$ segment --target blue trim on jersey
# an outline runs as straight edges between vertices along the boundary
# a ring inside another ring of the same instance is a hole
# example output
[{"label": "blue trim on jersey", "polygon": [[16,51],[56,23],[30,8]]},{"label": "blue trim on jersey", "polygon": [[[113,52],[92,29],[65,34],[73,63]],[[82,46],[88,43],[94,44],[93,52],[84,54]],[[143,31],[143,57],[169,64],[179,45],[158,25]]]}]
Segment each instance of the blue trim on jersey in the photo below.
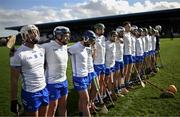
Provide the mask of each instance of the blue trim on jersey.
[{"label": "blue trim on jersey", "polygon": [[68,94],[68,81],[66,80],[64,81],[59,83],[51,84],[47,84],[47,88],[49,93],[49,99],[50,101],[59,99],[60,98],[63,96]]},{"label": "blue trim on jersey", "polygon": [[39,110],[39,108],[43,105],[48,105],[49,101],[48,91],[45,87],[44,89],[37,92],[32,93],[30,92],[26,92],[26,91],[22,89],[21,93],[22,101],[24,108],[25,111],[30,112],[34,112],[38,110]]}]

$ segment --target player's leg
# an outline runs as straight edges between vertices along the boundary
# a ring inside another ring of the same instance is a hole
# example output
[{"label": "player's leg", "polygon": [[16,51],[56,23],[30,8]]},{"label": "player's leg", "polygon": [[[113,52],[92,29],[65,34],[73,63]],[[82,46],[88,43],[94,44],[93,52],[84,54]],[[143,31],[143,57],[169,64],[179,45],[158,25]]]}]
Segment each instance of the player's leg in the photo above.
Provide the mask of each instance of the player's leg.
[{"label": "player's leg", "polygon": [[99,79],[100,89],[100,93],[102,96],[105,90],[104,84],[103,83],[105,79],[105,74],[101,74]]},{"label": "player's leg", "polygon": [[79,98],[78,106],[79,110],[79,115],[82,116],[90,116],[89,103],[89,98],[88,89],[87,91],[89,83],[88,76],[85,77],[73,77],[73,80],[74,88],[77,92],[78,90]]},{"label": "player's leg", "polygon": [[38,116],[42,117],[41,116],[47,117],[48,115],[47,116],[48,112],[48,105],[43,105],[39,108],[38,112]]},{"label": "player's leg", "polygon": [[119,88],[118,90],[119,85],[120,75],[120,70],[116,70],[114,74],[114,89],[116,94],[120,93],[119,92]]},{"label": "player's leg", "polygon": [[55,88],[58,87],[59,84],[47,84],[47,88],[49,93],[49,101],[50,99],[48,111],[48,116],[55,116],[55,113],[57,109],[58,104],[58,100],[60,97],[60,88]]},{"label": "player's leg", "polygon": [[127,76],[128,72],[129,60],[127,55],[124,55],[123,59],[124,57],[124,74],[125,82],[125,86],[129,85],[128,84],[128,77]]},{"label": "player's leg", "polygon": [[62,85],[62,87],[60,87],[60,97],[58,101],[58,109],[60,116],[67,116],[67,104],[68,90],[68,81],[67,80],[61,83]]},{"label": "player's leg", "polygon": [[78,111],[81,111],[84,117],[85,116],[92,116],[90,115],[89,104],[89,95],[87,89],[79,91],[78,90],[79,96],[79,108],[80,110]]},{"label": "player's leg", "polygon": [[48,116],[54,116],[57,108],[58,103],[58,99],[56,100],[54,100],[50,101],[48,111]]},{"label": "player's leg", "polygon": [[113,86],[114,80],[113,82],[114,71],[113,73],[113,68],[107,68],[106,71],[106,83],[108,87],[108,90],[111,92],[111,96],[113,100],[117,100],[117,99]]},{"label": "player's leg", "polygon": [[133,63],[129,63],[131,64],[128,64],[127,73],[125,77],[126,81],[127,84],[126,84],[128,88],[130,88],[129,85],[129,83],[131,76],[132,71]]},{"label": "player's leg", "polygon": [[102,96],[105,89],[103,82],[104,82],[105,76],[105,65],[94,65],[94,68],[97,75],[100,88],[100,93]]},{"label": "player's leg", "polygon": [[92,72],[88,74],[89,79],[90,87],[89,95],[91,103],[93,100],[94,100],[99,89],[96,89],[99,87],[95,86],[100,84],[96,82],[97,80],[97,76],[95,72]]},{"label": "player's leg", "polygon": [[120,93],[119,92],[119,89],[118,88],[120,84],[119,85],[120,79],[120,62],[115,62],[115,67],[114,80],[114,89],[116,94]]},{"label": "player's leg", "polygon": [[67,116],[67,107],[66,109],[67,105],[67,99],[68,95],[66,94],[67,95],[63,95],[58,101],[58,109],[60,116]]},{"label": "player's leg", "polygon": [[41,100],[41,105],[38,112],[38,116],[42,116],[47,117],[48,110],[49,104],[48,106],[49,102],[49,94],[47,88],[45,88],[45,89],[41,91],[42,97],[38,100]]}]

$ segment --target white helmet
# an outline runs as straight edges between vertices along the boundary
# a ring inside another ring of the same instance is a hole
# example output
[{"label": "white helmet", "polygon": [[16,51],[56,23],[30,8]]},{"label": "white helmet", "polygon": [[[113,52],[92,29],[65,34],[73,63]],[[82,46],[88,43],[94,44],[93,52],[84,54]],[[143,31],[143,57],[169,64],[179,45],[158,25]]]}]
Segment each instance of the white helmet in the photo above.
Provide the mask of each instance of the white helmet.
[{"label": "white helmet", "polygon": [[125,30],[125,28],[121,26],[119,26],[116,28],[116,32],[120,33],[118,32],[124,32]]},{"label": "white helmet", "polygon": [[155,29],[159,31],[159,33],[162,29],[161,25],[157,25],[156,27],[155,25]]},{"label": "white helmet", "polygon": [[71,33],[69,28],[64,26],[57,26],[53,31],[53,35],[56,36],[57,34],[62,35],[66,34],[67,33]]},{"label": "white helmet", "polygon": [[37,38],[41,37],[40,36],[40,34],[38,28],[34,25],[26,25],[22,27],[20,31],[21,35],[23,40],[26,41],[27,40],[27,36],[29,36],[30,31],[34,32],[35,30],[35,34],[36,32],[38,37]]},{"label": "white helmet", "polygon": [[138,27],[136,25],[132,25],[131,27],[131,31],[139,30],[138,29]]}]

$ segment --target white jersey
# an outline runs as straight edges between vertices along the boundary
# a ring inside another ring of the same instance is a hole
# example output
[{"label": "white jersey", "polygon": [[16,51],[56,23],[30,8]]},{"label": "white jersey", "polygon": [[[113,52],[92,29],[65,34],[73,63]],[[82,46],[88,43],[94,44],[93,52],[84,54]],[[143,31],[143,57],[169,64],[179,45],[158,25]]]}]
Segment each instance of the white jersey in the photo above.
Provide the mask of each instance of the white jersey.
[{"label": "white jersey", "polygon": [[137,38],[136,41],[135,45],[136,47],[136,56],[143,56],[144,52],[143,54],[143,46],[142,39],[141,38]]},{"label": "white jersey", "polygon": [[[115,43],[116,48],[116,52],[115,61],[121,62],[122,60],[123,62],[123,53],[124,49],[123,51],[124,47],[124,43],[122,42],[119,41],[121,40],[117,40]],[[124,40],[122,39],[121,39],[122,41]]]},{"label": "white jersey", "polygon": [[83,77],[88,76],[88,66],[87,68],[88,54],[86,48],[87,47],[85,47],[79,42],[76,43],[68,48],[68,52],[70,53],[71,57],[72,66],[73,70],[73,76],[79,77]]},{"label": "white jersey", "polygon": [[60,83],[61,82],[65,81],[67,79],[66,74],[68,58],[67,47],[67,45],[60,45],[56,42],[54,41],[52,41],[48,43],[42,45],[43,48],[44,46],[45,52],[46,68],[46,79],[48,84]]},{"label": "white jersey", "polygon": [[95,43],[95,49],[96,49],[95,53],[94,64],[97,65],[101,64],[105,64],[105,38],[102,34],[99,38],[98,36]]},{"label": "white jersey", "polygon": [[106,51],[105,62],[106,68],[110,68],[114,66],[115,64],[115,55],[116,49],[115,42],[112,42],[108,40],[107,42],[106,40]]},{"label": "white jersey", "polygon": [[91,47],[86,47],[86,48],[88,55],[88,63],[87,61],[88,67],[88,73],[90,73],[94,72],[94,68],[93,61],[92,52],[93,52]]},{"label": "white jersey", "polygon": [[153,35],[152,38],[152,50],[155,50],[156,48],[156,36]]},{"label": "white jersey", "polygon": [[152,36],[149,36],[148,45],[148,51],[151,51],[152,49]]},{"label": "white jersey", "polygon": [[131,35],[131,41],[132,51],[131,55],[132,53],[132,56],[135,56],[136,49],[135,46],[136,40],[135,36]]},{"label": "white jersey", "polygon": [[22,85],[23,90],[27,91],[28,92],[36,92],[41,90],[45,88],[46,84],[44,72],[44,60],[45,52],[43,48],[42,48],[38,45],[34,45],[34,47],[33,49],[28,47],[24,45],[21,45],[17,50],[14,55],[10,60],[10,65],[13,67],[20,67],[21,71]]},{"label": "white jersey", "polygon": [[131,42],[132,44],[130,32],[126,33],[128,32],[125,32],[124,37],[123,41],[124,39],[124,55],[131,55],[132,53],[132,46]]},{"label": "white jersey", "polygon": [[145,52],[148,52],[149,50],[148,51],[149,47],[149,35],[146,35],[145,38]]},{"label": "white jersey", "polygon": [[142,36],[140,37],[142,41],[143,53],[145,52],[145,44],[146,46],[145,36]]}]

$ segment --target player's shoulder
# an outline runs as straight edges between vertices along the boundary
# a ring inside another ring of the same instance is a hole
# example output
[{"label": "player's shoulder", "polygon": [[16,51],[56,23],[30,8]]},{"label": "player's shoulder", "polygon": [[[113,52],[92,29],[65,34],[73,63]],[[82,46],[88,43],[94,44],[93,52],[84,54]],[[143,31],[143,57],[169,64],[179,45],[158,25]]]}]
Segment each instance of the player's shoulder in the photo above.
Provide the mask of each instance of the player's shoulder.
[{"label": "player's shoulder", "polygon": [[71,46],[69,47],[78,47],[82,46],[81,42],[77,42],[75,43]]},{"label": "player's shoulder", "polygon": [[27,49],[26,46],[24,46],[23,44],[21,45],[17,48],[15,53],[19,53]]},{"label": "player's shoulder", "polygon": [[74,50],[78,48],[79,48],[80,44],[80,42],[77,42],[72,45],[67,47],[68,50]]},{"label": "player's shoulder", "polygon": [[36,47],[39,49],[44,49],[42,45],[38,44],[36,44]]},{"label": "player's shoulder", "polygon": [[50,42],[39,45],[43,48],[48,48],[54,44],[54,41],[52,39]]},{"label": "player's shoulder", "polygon": [[45,48],[42,47],[42,45],[36,44],[36,49],[40,51],[45,52]]},{"label": "player's shoulder", "polygon": [[21,45],[17,48],[14,50],[16,51],[10,52],[10,57],[19,56],[21,56],[22,53],[26,52],[26,51],[28,48],[23,44]]}]

